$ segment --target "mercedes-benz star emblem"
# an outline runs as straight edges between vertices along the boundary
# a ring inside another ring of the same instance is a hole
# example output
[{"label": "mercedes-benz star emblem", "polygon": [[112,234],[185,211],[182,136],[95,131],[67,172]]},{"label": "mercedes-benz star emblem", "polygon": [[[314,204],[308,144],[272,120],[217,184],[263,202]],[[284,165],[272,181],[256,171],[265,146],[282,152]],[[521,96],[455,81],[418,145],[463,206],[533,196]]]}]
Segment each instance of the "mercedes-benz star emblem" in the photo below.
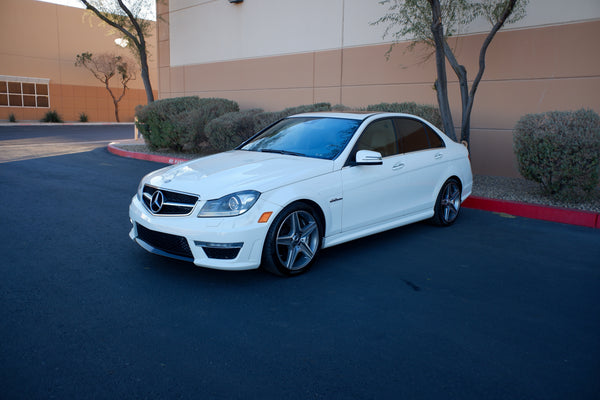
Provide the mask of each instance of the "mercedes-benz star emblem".
[{"label": "mercedes-benz star emblem", "polygon": [[159,190],[158,190],[151,196],[150,208],[153,213],[158,213],[162,209],[164,202],[164,197],[163,193]]}]

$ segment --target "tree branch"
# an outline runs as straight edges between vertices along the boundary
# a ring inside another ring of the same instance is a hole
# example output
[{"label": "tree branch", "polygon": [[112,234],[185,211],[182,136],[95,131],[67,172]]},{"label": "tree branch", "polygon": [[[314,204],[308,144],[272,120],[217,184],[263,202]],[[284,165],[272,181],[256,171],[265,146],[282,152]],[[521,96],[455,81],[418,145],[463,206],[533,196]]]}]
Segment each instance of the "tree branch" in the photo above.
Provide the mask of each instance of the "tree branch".
[{"label": "tree branch", "polygon": [[[132,40],[138,49],[140,48],[141,44],[139,40],[130,32],[121,26],[112,21],[102,14],[97,8],[92,5],[86,0],[80,0],[86,7],[87,9],[92,11],[96,16],[109,25],[113,27],[121,32],[126,36]],[[123,3],[120,0],[119,3]],[[131,14],[131,12],[128,13]],[[139,29],[139,24],[138,27]],[[139,31],[138,34],[139,36]]]},{"label": "tree branch", "polygon": [[484,73],[486,65],[485,60],[487,50],[496,33],[500,30],[513,11],[517,0],[510,0],[499,19],[494,25],[484,42],[480,51],[479,60],[479,71],[472,85],[469,95],[469,103],[468,105],[469,115],[472,108],[474,96]]},{"label": "tree branch", "polygon": [[144,36],[142,32],[142,30],[137,21],[137,20],[126,5],[121,1],[123,0],[118,0],[118,2],[121,8],[127,15],[130,21],[134,27],[137,33],[140,40],[139,44],[137,46],[140,50],[141,53],[141,47],[142,45],[145,51],[145,41]]}]

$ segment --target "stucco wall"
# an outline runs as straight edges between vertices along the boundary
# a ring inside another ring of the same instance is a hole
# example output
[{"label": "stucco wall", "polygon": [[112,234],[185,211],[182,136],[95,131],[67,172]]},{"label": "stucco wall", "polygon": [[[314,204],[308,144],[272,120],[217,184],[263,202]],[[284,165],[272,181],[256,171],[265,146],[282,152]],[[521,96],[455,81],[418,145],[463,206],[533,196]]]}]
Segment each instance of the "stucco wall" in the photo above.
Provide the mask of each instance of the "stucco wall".
[{"label": "stucco wall", "polygon": [[[65,120],[78,120],[80,112],[85,112],[92,121],[115,121],[114,110],[112,100],[101,82],[95,79],[89,71],[74,66],[75,56],[86,51],[91,53],[112,52],[133,58],[130,52],[115,45],[114,40],[118,36],[109,34],[108,26],[100,26],[98,18],[86,16],[87,11],[80,9],[31,0],[1,0],[0,8],[0,75],[49,79],[50,101],[50,108],[0,107],[0,119],[7,119],[9,114],[13,112],[18,120],[33,120],[41,118],[49,109],[58,111]],[[135,105],[146,103],[145,90],[138,70],[137,78],[129,84],[130,89],[119,105],[121,121],[132,121]],[[151,80],[158,94],[158,84],[156,56],[156,35],[149,39],[150,51],[153,55],[150,65]],[[113,77],[112,88],[120,89],[117,79]]]},{"label": "stucco wall", "polygon": [[[157,8],[165,21],[159,21],[159,93],[162,98],[180,96],[223,97],[238,101],[242,108],[280,109],[284,107],[323,101],[350,106],[363,106],[379,102],[412,101],[420,103],[437,104],[433,84],[436,77],[433,61],[423,62],[425,52],[406,52],[408,42],[397,44],[388,62],[384,56],[390,45],[381,38],[381,28],[368,25],[386,9],[365,0],[333,0],[326,2],[314,0],[299,2],[284,0],[247,1],[236,6],[226,1],[171,0]],[[528,113],[587,107],[600,112],[600,53],[595,51],[600,30],[600,2],[593,0],[578,0],[570,2],[531,0],[527,18],[499,33],[488,51],[486,72],[478,91],[472,116],[472,159],[474,172],[484,174],[516,176],[512,142],[512,128],[521,116]],[[453,44],[460,62],[466,66],[471,79],[476,75],[479,49],[484,38],[481,22],[476,22]],[[451,102],[455,125],[459,126],[460,110],[456,80],[449,69]],[[220,22],[216,28],[208,20]]]}]

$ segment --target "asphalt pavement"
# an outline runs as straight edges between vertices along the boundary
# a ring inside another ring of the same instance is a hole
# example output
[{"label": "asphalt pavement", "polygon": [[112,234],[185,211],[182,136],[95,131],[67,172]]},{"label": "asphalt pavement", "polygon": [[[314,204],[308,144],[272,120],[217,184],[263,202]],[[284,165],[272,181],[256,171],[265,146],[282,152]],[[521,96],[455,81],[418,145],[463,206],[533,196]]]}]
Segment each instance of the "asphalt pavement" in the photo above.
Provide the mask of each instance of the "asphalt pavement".
[{"label": "asphalt pavement", "polygon": [[[129,239],[128,205],[141,177],[162,164],[117,157],[107,152],[102,141],[118,134],[105,131],[99,137],[67,138],[77,151],[59,155],[44,154],[26,159],[0,162],[0,250],[2,254],[0,293],[0,397],[4,399],[73,398],[314,399],[598,399],[600,387],[600,230],[515,217],[464,208],[457,223],[448,229],[419,223],[327,249],[308,273],[292,279],[277,278],[261,271],[226,272],[198,268],[194,265],[149,254]],[[44,134],[26,145],[43,148]],[[5,150],[0,127],[0,155]]]},{"label": "asphalt pavement", "polygon": [[109,124],[77,123],[71,124],[6,124],[0,124],[0,163],[82,152],[105,146],[112,141],[134,138],[134,127],[133,123]]}]

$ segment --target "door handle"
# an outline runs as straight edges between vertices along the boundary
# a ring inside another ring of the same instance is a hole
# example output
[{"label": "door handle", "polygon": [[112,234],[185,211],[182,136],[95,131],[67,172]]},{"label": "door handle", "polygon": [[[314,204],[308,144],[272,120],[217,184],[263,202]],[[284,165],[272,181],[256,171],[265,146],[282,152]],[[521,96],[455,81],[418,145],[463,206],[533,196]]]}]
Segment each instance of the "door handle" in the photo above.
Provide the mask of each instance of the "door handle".
[{"label": "door handle", "polygon": [[436,153],[434,157],[436,159],[441,159],[443,156],[443,154],[441,153]]},{"label": "door handle", "polygon": [[394,170],[398,170],[404,168],[405,164],[403,162],[399,162],[399,163],[394,164],[392,168]]}]

